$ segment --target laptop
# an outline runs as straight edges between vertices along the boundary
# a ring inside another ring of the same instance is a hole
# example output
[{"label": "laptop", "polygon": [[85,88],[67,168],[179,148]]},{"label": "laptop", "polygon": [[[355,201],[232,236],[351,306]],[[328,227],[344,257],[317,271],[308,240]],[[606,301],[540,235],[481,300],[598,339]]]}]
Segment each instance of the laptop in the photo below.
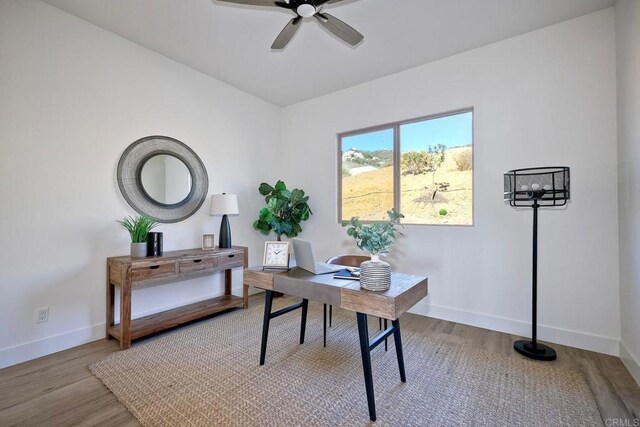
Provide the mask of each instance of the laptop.
[{"label": "laptop", "polygon": [[320,262],[315,262],[311,242],[298,239],[291,239],[292,242],[297,266],[316,275],[332,273],[337,272],[344,269],[344,267]]}]

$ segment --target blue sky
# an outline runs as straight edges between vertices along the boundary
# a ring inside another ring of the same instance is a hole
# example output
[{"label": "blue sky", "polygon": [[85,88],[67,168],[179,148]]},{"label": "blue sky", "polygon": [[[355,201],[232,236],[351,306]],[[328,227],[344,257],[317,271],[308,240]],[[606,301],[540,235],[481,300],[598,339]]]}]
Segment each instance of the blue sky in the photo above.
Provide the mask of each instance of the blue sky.
[{"label": "blue sky", "polygon": [[[472,113],[468,112],[445,117],[408,124],[400,126],[401,151],[415,151],[426,150],[428,145],[443,144],[450,147],[472,144]],[[343,151],[354,147],[363,151],[388,150],[393,148],[393,128],[379,131],[356,135],[343,138]]]}]

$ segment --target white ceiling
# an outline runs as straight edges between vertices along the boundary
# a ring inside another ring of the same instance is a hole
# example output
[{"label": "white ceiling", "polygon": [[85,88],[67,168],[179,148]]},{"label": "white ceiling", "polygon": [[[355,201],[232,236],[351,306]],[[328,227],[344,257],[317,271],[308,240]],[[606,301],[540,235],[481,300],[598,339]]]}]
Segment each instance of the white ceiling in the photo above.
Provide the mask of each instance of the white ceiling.
[{"label": "white ceiling", "polygon": [[533,30],[612,6],[615,0],[348,0],[325,6],[325,10],[354,27],[366,37],[355,49],[331,35],[312,18],[306,19],[294,38],[283,51],[270,51],[271,43],[293,15],[284,9],[250,6],[240,6],[208,0],[43,0],[48,3],[132,41],[279,106],[284,106],[325,94]]}]

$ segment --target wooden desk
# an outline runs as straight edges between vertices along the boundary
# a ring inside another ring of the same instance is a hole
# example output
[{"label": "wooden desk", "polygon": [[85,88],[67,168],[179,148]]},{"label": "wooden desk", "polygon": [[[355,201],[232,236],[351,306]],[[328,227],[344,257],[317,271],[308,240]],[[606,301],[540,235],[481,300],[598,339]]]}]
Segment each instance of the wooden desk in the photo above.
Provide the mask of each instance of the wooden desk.
[{"label": "wooden desk", "polygon": [[[265,305],[260,356],[260,365],[264,364],[266,353],[269,325],[271,319],[300,308],[302,309],[300,338],[300,344],[304,344],[308,300],[339,306],[344,309],[356,312],[365,383],[370,419],[375,422],[376,415],[370,352],[392,334],[394,337],[395,345],[401,381],[406,383],[399,319],[401,315],[428,294],[427,277],[392,273],[391,288],[383,292],[374,292],[361,289],[359,281],[349,281],[341,279],[334,279],[332,274],[316,275],[298,268],[287,271],[264,271],[260,268],[245,269],[243,283],[244,287],[253,286],[265,290]],[[281,292],[302,298],[302,302],[272,313],[273,291]],[[391,321],[392,326],[386,329],[369,341],[367,315],[377,316]]]},{"label": "wooden desk", "polygon": [[[165,252],[162,256],[139,258],[133,258],[129,256],[111,257],[107,259],[106,338],[112,337],[119,340],[121,349],[129,348],[132,340],[206,316],[236,307],[247,307],[248,295],[245,290],[242,298],[231,295],[232,283],[232,268],[247,267],[248,251],[246,247],[234,246],[234,248],[209,250],[193,249]],[[225,286],[224,295],[214,298],[136,319],[131,320],[131,290],[210,275],[222,271],[225,275]],[[116,286],[120,291],[120,324],[114,324],[114,297]]]}]

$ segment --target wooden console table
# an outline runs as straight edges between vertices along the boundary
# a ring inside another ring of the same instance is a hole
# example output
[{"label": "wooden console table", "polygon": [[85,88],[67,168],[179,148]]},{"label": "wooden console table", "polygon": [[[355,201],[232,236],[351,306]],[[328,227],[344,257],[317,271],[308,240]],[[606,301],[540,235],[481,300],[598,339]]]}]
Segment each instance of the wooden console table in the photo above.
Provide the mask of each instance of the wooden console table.
[{"label": "wooden console table", "polygon": [[[231,273],[233,268],[241,267],[246,268],[248,260],[248,251],[246,247],[234,246],[229,249],[202,250],[194,249],[165,252],[163,256],[140,258],[133,258],[129,256],[111,257],[107,259],[106,338],[112,337],[119,340],[121,349],[130,348],[131,341],[187,322],[233,308],[240,307],[246,308],[248,303],[247,288],[243,289],[243,298],[231,295],[232,281]],[[136,289],[210,275],[221,271],[225,272],[225,286],[224,295],[214,298],[136,319],[131,320],[131,291]],[[114,324],[114,299],[116,286],[120,289],[120,324]]]}]

